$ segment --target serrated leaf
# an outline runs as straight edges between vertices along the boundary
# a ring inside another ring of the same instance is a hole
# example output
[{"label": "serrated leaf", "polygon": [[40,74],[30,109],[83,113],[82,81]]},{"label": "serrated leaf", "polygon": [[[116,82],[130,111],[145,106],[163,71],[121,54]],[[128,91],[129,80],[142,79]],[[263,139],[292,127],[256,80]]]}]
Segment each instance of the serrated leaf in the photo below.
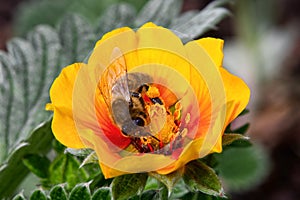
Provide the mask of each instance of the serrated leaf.
[{"label": "serrated leaf", "polygon": [[93,152],[87,156],[83,161],[80,166],[80,168],[88,164],[94,163],[98,163],[99,162],[96,152]]},{"label": "serrated leaf", "polygon": [[119,176],[113,179],[112,186],[111,185],[112,191],[112,195],[114,200],[120,200],[127,199],[142,191],[144,189],[147,179],[148,175],[146,174],[141,173],[137,174],[131,174]]},{"label": "serrated leaf", "polygon": [[40,189],[39,189],[37,190],[35,190],[32,194],[31,193],[30,200],[47,200],[47,197],[44,191]]},{"label": "serrated leaf", "polygon": [[108,8],[105,11],[99,20],[98,24],[97,32],[99,35],[99,37],[108,32],[120,27],[127,26],[131,25],[136,15],[136,11],[134,7],[131,5],[127,3],[117,3],[119,4],[112,5]]},{"label": "serrated leaf", "polygon": [[141,10],[138,14],[135,21],[135,26],[140,26],[147,22],[152,22],[158,25],[166,26],[170,24],[172,19],[176,17],[179,13],[181,9],[182,5],[182,0],[149,0],[146,4]]},{"label": "serrated leaf", "polygon": [[87,200],[91,199],[91,195],[89,187],[87,183],[81,183],[77,185],[72,189],[72,190],[69,197],[69,200]]},{"label": "serrated leaf", "polygon": [[52,163],[49,170],[50,171],[50,175],[49,179],[52,184],[57,184],[67,182],[67,186],[68,188],[72,188],[79,182],[86,181],[87,177],[87,174],[84,169],[78,167],[80,166],[79,161],[69,154],[62,154],[57,157]]},{"label": "serrated leaf", "polygon": [[94,152],[93,150],[89,149],[80,149],[66,148],[65,151],[65,153],[68,153],[75,156],[80,157],[85,157],[89,155],[93,152]]},{"label": "serrated leaf", "polygon": [[150,176],[149,176],[146,183],[144,190],[155,190],[159,188],[159,185],[160,183],[157,179]]},{"label": "serrated leaf", "polygon": [[24,197],[23,191],[22,193],[18,194],[15,196],[14,196],[12,200],[26,200],[25,195]]},{"label": "serrated leaf", "polygon": [[196,160],[187,164],[185,167],[183,178],[185,182],[190,189],[191,191],[195,192],[200,191],[206,194],[216,196],[223,196],[223,190],[219,179],[214,170],[208,166],[204,163],[198,160]]},{"label": "serrated leaf", "polygon": [[64,65],[68,65],[71,63],[79,62],[83,62],[86,57],[93,47],[95,41],[95,37],[92,29],[90,24],[86,20],[80,16],[75,14],[67,14],[62,20],[59,25],[58,31],[60,40],[62,47],[62,52],[64,56],[62,63]]},{"label": "serrated leaf", "polygon": [[27,154],[23,159],[23,164],[32,172],[36,175],[41,178],[47,178],[48,176],[48,169],[50,165],[51,162],[50,161],[46,156],[42,156],[35,154]]},{"label": "serrated leaf", "polygon": [[6,120],[8,121],[1,121],[1,123],[7,123],[9,136],[8,142],[9,147],[11,147],[13,142],[20,142],[21,139],[24,139],[24,135],[21,134],[23,129],[27,127],[23,126],[27,123],[28,116],[31,111],[31,106],[34,102],[33,95],[30,94],[35,94],[34,86],[30,84],[30,78],[35,77],[34,70],[35,63],[36,57],[32,45],[27,41],[23,39],[19,38],[14,38],[7,43],[8,55],[11,59],[9,70],[11,71],[13,83],[13,87],[11,91],[13,94],[13,98],[11,104],[11,111],[10,116]]},{"label": "serrated leaf", "polygon": [[213,29],[216,29],[216,24],[218,23],[224,18],[230,14],[230,13],[227,9],[220,7],[218,6],[220,6],[228,2],[229,1],[218,0],[212,2],[208,5],[196,15],[190,19],[186,18],[186,21],[181,21],[181,24],[175,24],[169,27],[174,30],[188,35],[190,39],[194,39],[200,36],[206,32]]},{"label": "serrated leaf", "polygon": [[102,187],[104,188],[99,188],[99,189],[95,191],[92,197],[92,200],[100,200],[98,199],[105,200],[110,200],[111,198],[110,188],[106,187]]},{"label": "serrated leaf", "polygon": [[151,200],[157,199],[157,197],[158,195],[156,190],[148,190],[146,191],[141,194],[141,198],[139,199],[153,199]]},{"label": "serrated leaf", "polygon": [[161,182],[167,187],[169,194],[172,192],[173,188],[175,185],[179,180],[182,176],[183,172],[183,169],[180,169],[165,175],[156,173],[154,172],[150,172],[149,175],[155,178]]},{"label": "serrated leaf", "polygon": [[[98,174],[94,175],[93,177],[92,175],[92,179],[90,185],[90,189],[93,190],[100,187],[105,187],[110,185],[112,181],[112,179],[105,179],[104,175],[103,175],[99,166],[99,163],[97,166],[96,164],[94,165],[98,167]],[[87,170],[90,174],[90,170],[89,172],[87,168]]]},{"label": "serrated leaf", "polygon": [[179,199],[182,200],[225,200],[228,198],[226,197],[217,197],[209,195],[199,192],[191,192],[187,193]]},{"label": "serrated leaf", "polygon": [[26,139],[31,131],[39,124],[48,119],[51,113],[44,110],[45,103],[49,102],[49,88],[54,78],[58,72],[58,58],[60,49],[58,36],[52,28],[45,26],[39,26],[28,35],[28,40],[17,38],[11,40],[7,43],[8,53],[0,52],[0,69],[1,73],[0,82],[1,93],[0,98],[0,136],[2,141],[5,141],[5,145],[1,142],[0,143],[2,158],[7,157],[9,149],[11,150],[13,146],[21,141]]},{"label": "serrated leaf", "polygon": [[67,200],[67,194],[63,186],[61,185],[57,185],[53,187],[50,191],[50,196],[51,200]]},{"label": "serrated leaf", "polygon": [[222,146],[226,146],[231,144],[236,141],[249,141],[250,138],[240,134],[231,133],[227,133],[223,135],[222,138]]},{"label": "serrated leaf", "polygon": [[186,187],[186,185],[184,181],[182,180],[184,179],[180,179],[176,185],[174,187],[172,191],[171,198],[172,199],[182,199],[180,198],[189,192],[189,191]]},{"label": "serrated leaf", "polygon": [[197,10],[192,10],[184,12],[175,18],[173,18],[171,22],[170,27],[175,27],[187,22],[188,21],[199,13],[199,11]]},{"label": "serrated leaf", "polygon": [[0,168],[0,182],[3,183],[7,182],[8,184],[1,185],[0,190],[0,199],[4,197],[8,197],[13,194],[13,193],[18,186],[30,171],[22,164],[22,160],[25,155],[32,154],[39,154],[44,155],[48,152],[51,147],[51,142],[53,139],[53,135],[51,131],[51,119],[38,127],[33,131],[29,138],[20,144],[18,146],[10,155],[5,163],[2,164]]},{"label": "serrated leaf", "polygon": [[240,191],[249,187],[253,187],[261,181],[267,174],[269,168],[269,164],[266,153],[262,149],[257,146],[253,146],[245,148],[229,148],[222,152],[222,154],[217,154],[216,157],[219,163],[216,168],[220,174],[220,176],[228,188],[229,190]]},{"label": "serrated leaf", "polygon": [[[10,144],[9,136],[10,132],[10,125],[9,121],[11,114],[13,98],[14,98],[13,93],[13,82],[11,69],[12,63],[11,58],[5,53],[1,51],[0,52],[0,93],[1,91],[0,100],[0,120],[1,118],[0,125],[0,163],[6,158]],[[3,123],[6,122],[8,123]]]},{"label": "serrated leaf", "polygon": [[137,195],[129,199],[132,200],[148,199],[155,200],[162,200],[169,199],[168,194],[168,189],[163,185],[164,186],[156,190],[148,190],[142,193],[141,195]]}]

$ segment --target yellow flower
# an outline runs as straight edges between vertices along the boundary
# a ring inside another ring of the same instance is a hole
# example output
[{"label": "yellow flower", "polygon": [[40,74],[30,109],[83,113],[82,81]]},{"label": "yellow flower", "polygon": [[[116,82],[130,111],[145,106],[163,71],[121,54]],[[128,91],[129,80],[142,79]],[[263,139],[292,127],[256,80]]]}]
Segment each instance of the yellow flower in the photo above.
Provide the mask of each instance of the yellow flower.
[{"label": "yellow flower", "polygon": [[131,29],[126,27],[117,29],[104,35],[96,44],[86,64],[82,63],[76,63],[64,68],[59,76],[54,82],[50,91],[51,102],[46,108],[54,111],[52,129],[55,136],[62,144],[72,148],[93,148],[97,154],[101,168],[105,177],[109,178],[128,173],[148,172],[152,171],[162,174],[167,174],[181,168],[190,161],[203,157],[210,153],[222,151],[222,135],[226,127],[247,105],[250,94],[249,88],[241,79],[227,72],[222,66],[223,52],[222,54],[223,41],[219,39],[207,38],[189,42],[183,45],[180,39],[171,31],[148,22],[135,32]]}]

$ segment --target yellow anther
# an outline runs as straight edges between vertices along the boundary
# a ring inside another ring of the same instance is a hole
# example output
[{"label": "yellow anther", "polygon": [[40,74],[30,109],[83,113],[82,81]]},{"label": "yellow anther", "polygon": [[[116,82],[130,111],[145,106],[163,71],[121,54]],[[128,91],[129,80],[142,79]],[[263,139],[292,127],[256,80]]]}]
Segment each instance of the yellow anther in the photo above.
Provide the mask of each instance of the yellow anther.
[{"label": "yellow anther", "polygon": [[185,118],[185,122],[187,125],[190,121],[190,113],[187,113],[186,117]]},{"label": "yellow anther", "polygon": [[160,92],[159,92],[158,88],[154,87],[155,86],[150,86],[147,92],[146,93],[149,98],[153,98],[158,97],[160,96]]},{"label": "yellow anther", "polygon": [[173,114],[175,120],[178,120],[180,117],[180,111],[179,110],[175,110],[174,112],[174,116]]},{"label": "yellow anther", "polygon": [[181,136],[184,137],[187,135],[188,131],[187,127],[186,129],[185,127],[181,132]]},{"label": "yellow anther", "polygon": [[178,101],[175,105],[175,109],[177,110],[181,110],[182,108],[182,106],[180,102]]}]

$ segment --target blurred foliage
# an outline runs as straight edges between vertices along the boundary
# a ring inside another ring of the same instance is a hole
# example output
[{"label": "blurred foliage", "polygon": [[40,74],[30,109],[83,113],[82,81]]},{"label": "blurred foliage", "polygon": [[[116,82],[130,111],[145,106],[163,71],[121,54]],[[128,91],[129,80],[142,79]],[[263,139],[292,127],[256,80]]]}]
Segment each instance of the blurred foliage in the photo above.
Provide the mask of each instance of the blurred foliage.
[{"label": "blurred foliage", "polygon": [[[13,38],[8,44],[8,52],[0,51],[0,82],[1,102],[0,143],[1,153],[0,182],[5,184],[0,189],[0,198],[13,196],[19,186],[30,171],[39,178],[40,188],[33,191],[28,195],[18,194],[13,199],[25,199],[27,195],[31,199],[108,199],[112,197],[119,199],[222,199],[224,195],[222,186],[217,175],[220,174],[224,181],[228,180],[228,190],[230,190],[230,180],[239,178],[227,172],[226,161],[231,152],[220,157],[213,154],[200,160],[189,163],[187,167],[165,176],[152,173],[148,174],[138,174],[121,176],[114,179],[105,179],[91,150],[83,151],[67,150],[54,139],[50,128],[49,113],[44,111],[44,106],[49,100],[49,87],[61,68],[71,63],[83,61],[93,47],[94,43],[107,31],[126,25],[134,28],[147,21],[153,21],[160,25],[172,28],[184,42],[198,37],[210,29],[215,29],[218,22],[230,14],[224,7],[230,0],[220,0],[214,1],[201,11],[191,11],[187,13],[180,14],[182,0],[149,0],[143,8],[144,1],[126,1],[135,4],[123,3],[113,5],[105,9],[108,5],[118,1],[102,1],[90,0],[83,2],[67,0],[35,1],[31,3],[20,8],[18,20],[25,20],[16,23],[21,35],[26,34],[26,38]],[[245,125],[234,132],[228,128],[229,132],[224,144],[224,148],[229,149],[233,146],[238,149],[251,144],[245,136],[236,134],[244,133],[249,125]],[[231,162],[243,162],[244,158],[251,162],[252,170],[242,172],[240,178],[249,177],[254,172],[259,175],[258,171],[262,169],[260,160],[256,160],[252,150],[241,152],[241,158]],[[39,128],[30,131],[39,124]],[[253,183],[253,179],[244,180]],[[40,25],[44,23],[49,25]]]},{"label": "blurred foliage", "polygon": [[[79,0],[53,0],[49,1],[45,0],[32,0],[22,3],[19,7],[17,13],[16,11],[14,26],[15,34],[24,36],[28,31],[32,29],[36,26],[40,24],[47,24],[52,26],[52,27],[56,25],[63,16],[67,13],[75,13],[84,17],[92,24],[97,23],[98,18],[101,14],[108,6],[121,2],[126,2],[132,5],[138,10],[144,5],[147,0],[100,0],[87,0],[83,1]],[[119,13],[112,13],[116,15]]]}]

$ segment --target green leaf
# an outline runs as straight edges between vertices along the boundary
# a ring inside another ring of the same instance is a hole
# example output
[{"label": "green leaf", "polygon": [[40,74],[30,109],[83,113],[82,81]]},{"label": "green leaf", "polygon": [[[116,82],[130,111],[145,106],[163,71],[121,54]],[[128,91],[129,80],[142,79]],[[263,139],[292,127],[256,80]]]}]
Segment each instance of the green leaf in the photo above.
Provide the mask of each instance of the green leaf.
[{"label": "green leaf", "polygon": [[187,164],[185,167],[183,178],[185,182],[190,189],[191,191],[195,192],[200,191],[204,193],[209,195],[220,196],[224,196],[223,189],[217,175],[216,175],[214,170],[202,162],[198,160],[196,160]]},{"label": "green leaf", "polygon": [[196,15],[191,14],[192,18],[183,18],[180,20],[180,24],[178,23],[173,23],[173,24],[170,28],[181,33],[186,34],[187,34],[189,38],[194,39],[202,35],[206,32],[213,29],[216,29],[216,24],[217,24],[224,18],[230,14],[230,12],[226,9],[219,6],[221,6],[229,2],[231,2],[227,0],[215,0],[217,1],[212,1],[209,5],[202,10]]},{"label": "green leaf", "polygon": [[146,191],[141,194],[141,198],[139,199],[150,199],[148,200],[153,199],[151,200],[157,199],[158,195],[157,191],[155,190],[148,190]]},{"label": "green leaf", "polygon": [[139,173],[141,174],[131,174],[115,177],[112,183],[112,193],[113,199],[118,200],[129,199],[127,198],[131,197],[140,192],[144,189],[147,179],[148,175],[143,173]]},{"label": "green leaf", "polygon": [[92,29],[89,23],[85,19],[78,15],[74,14],[67,14],[62,20],[59,25],[58,32],[62,47],[62,54],[65,55],[61,65],[68,65],[72,63],[79,62],[83,62],[88,54],[92,49],[95,42],[95,37]]},{"label": "green leaf", "polygon": [[169,197],[170,193],[165,185],[163,185],[159,190],[155,198],[156,198],[160,200],[165,200],[169,199]]},{"label": "green leaf", "polygon": [[140,26],[147,22],[152,22],[158,25],[166,26],[170,24],[171,20],[178,15],[181,10],[182,4],[182,0],[149,0],[146,4],[141,10],[138,14],[134,23],[136,27],[137,26]]},{"label": "green leaf", "polygon": [[57,185],[53,187],[50,191],[50,196],[51,200],[67,200],[67,194],[63,186],[61,185]]},{"label": "green leaf", "polygon": [[240,141],[244,141],[249,142],[249,140],[250,138],[240,134],[231,133],[227,133],[223,135],[222,138],[222,146],[226,146],[232,144],[234,142]]},{"label": "green leaf", "polygon": [[180,198],[189,192],[189,191],[186,187],[186,185],[184,181],[182,180],[184,179],[180,179],[176,185],[174,187],[172,191],[171,198],[174,199],[182,199]]},{"label": "green leaf", "polygon": [[168,191],[167,187],[165,185],[161,185],[161,187],[155,190],[150,190],[144,191],[141,195],[137,195],[129,199],[132,200],[149,199],[154,200],[164,200],[171,199],[173,198],[169,198]]},{"label": "green leaf", "polygon": [[4,52],[0,51],[0,104],[0,163],[6,158],[8,153],[8,149],[10,145],[10,140],[9,136],[10,132],[10,125],[9,121],[11,114],[13,98],[14,98],[13,93],[13,82],[11,69],[12,63],[11,58]]},{"label": "green leaf", "polygon": [[104,188],[99,188],[99,189],[95,191],[92,197],[92,200],[100,200],[98,199],[105,200],[110,200],[111,198],[110,188],[106,187],[102,187]]},{"label": "green leaf", "polygon": [[51,142],[53,139],[53,135],[51,131],[51,119],[38,127],[34,130],[29,138],[23,142],[19,144],[15,150],[11,153],[6,162],[1,165],[0,170],[0,183],[10,183],[8,184],[1,185],[0,190],[0,199],[4,197],[8,197],[13,194],[15,190],[29,172],[28,168],[22,164],[22,160],[26,155],[31,154],[38,154],[45,155],[50,150],[51,146]]},{"label": "green leaf", "polygon": [[119,3],[111,6],[107,9],[105,11],[99,20],[98,24],[97,33],[101,36],[105,33],[106,33],[120,27],[127,26],[131,25],[134,19],[136,14],[136,10],[135,9],[132,5],[125,3]]},{"label": "green leaf", "polygon": [[[97,174],[93,176],[91,176],[92,180],[91,178],[90,189],[93,190],[97,188],[105,186],[109,186],[111,184],[112,180],[113,179],[105,179],[104,175],[103,175],[99,166],[99,165],[100,164],[95,165],[95,166],[99,167],[95,169],[98,169],[98,174]],[[90,172],[87,168],[86,170],[90,173]],[[89,165],[85,166],[85,169],[87,166]]]},{"label": "green leaf", "polygon": [[149,176],[146,183],[144,190],[154,190],[159,189],[160,182],[155,178],[151,176]]},{"label": "green leaf", "polygon": [[[20,38],[14,38],[7,43],[8,53],[6,54],[3,52],[2,56],[5,58],[0,58],[0,60],[3,64],[7,70],[9,70],[11,75],[10,80],[5,80],[6,78],[5,76],[3,81],[4,85],[6,81],[11,81],[11,86],[10,91],[6,90],[7,94],[1,98],[1,102],[12,101],[5,104],[10,107],[5,109],[0,112],[8,112],[6,113],[1,113],[1,115],[6,117],[0,120],[1,125],[0,126],[4,128],[6,132],[0,132],[5,135],[5,141],[7,141],[6,147],[7,149],[12,147],[14,142],[19,142],[25,137],[22,133],[23,129],[26,129],[25,125],[27,122],[29,111],[31,111],[31,104],[33,100],[32,96],[30,94],[35,94],[34,86],[29,86],[30,78],[28,77],[34,77],[34,66],[35,56],[33,48],[29,42]],[[6,59],[5,57],[9,57],[11,59]]]},{"label": "green leaf", "polygon": [[184,200],[225,200],[228,198],[226,197],[218,197],[209,195],[199,192],[190,192],[186,194],[179,199]]},{"label": "green leaf", "polygon": [[42,156],[35,154],[27,154],[23,159],[23,164],[32,172],[36,175],[41,178],[47,178],[48,176],[48,169],[49,167],[51,162],[50,161],[46,156]]},{"label": "green leaf", "polygon": [[41,109],[44,109],[45,105],[45,102],[49,101],[49,89],[54,79],[60,71],[61,67],[60,65],[61,47],[58,34],[55,29],[49,26],[45,25],[39,25],[29,33],[27,37],[33,48],[35,52],[36,56],[36,67],[35,69],[36,77],[33,79],[31,84],[38,84],[35,90],[38,92],[34,95],[34,99],[42,98],[42,105]]},{"label": "green leaf", "polygon": [[47,200],[47,197],[44,191],[40,189],[39,189],[37,190],[35,190],[32,194],[31,193],[30,200]]},{"label": "green leaf", "polygon": [[65,153],[68,153],[75,156],[80,157],[86,157],[92,153],[95,152],[91,149],[80,149],[66,148],[65,151]]},{"label": "green leaf", "polygon": [[14,197],[12,200],[26,200],[25,196],[24,195],[22,191],[20,194],[18,194],[15,196]]},{"label": "green leaf", "polygon": [[191,11],[187,11],[182,13],[176,17],[172,19],[170,26],[171,27],[173,27],[181,25],[184,23],[185,23],[198,14],[200,12],[197,10],[189,10]]},{"label": "green leaf", "polygon": [[89,154],[83,161],[80,166],[81,167],[85,166],[85,165],[93,163],[97,163],[99,162],[98,158],[96,154],[96,152],[93,152]]},{"label": "green leaf", "polygon": [[216,168],[229,190],[236,191],[241,191],[241,190],[256,186],[267,174],[268,170],[270,166],[268,160],[267,155],[260,147],[256,146],[253,146],[245,148],[229,148],[223,151],[222,154],[217,154],[216,157],[219,164]]},{"label": "green leaf", "polygon": [[88,184],[86,183],[79,183],[81,184],[77,184],[72,190],[70,194],[69,200],[87,200],[91,199],[91,195]]},{"label": "green leaf", "polygon": [[171,173],[164,175],[153,172],[150,172],[149,175],[155,178],[161,182],[167,187],[169,194],[172,192],[173,188],[175,185],[179,180],[182,177],[183,169],[179,169]]},{"label": "green leaf", "polygon": [[44,110],[45,103],[49,102],[49,90],[50,86],[58,72],[58,65],[60,46],[57,33],[50,27],[46,26],[39,26],[28,34],[28,41],[17,37],[11,40],[7,43],[8,53],[0,52],[0,69],[1,73],[0,90],[0,138],[0,157],[1,161],[8,156],[8,152],[17,144],[21,141],[26,139],[31,131],[39,124],[50,118],[51,113]]},{"label": "green leaf", "polygon": [[67,187],[69,188],[73,188],[78,182],[82,182],[87,180],[87,174],[83,168],[79,168],[79,161],[69,154],[62,154],[57,157],[52,163],[49,170],[50,171],[50,175],[49,179],[52,184],[57,184],[66,182],[68,183]]}]

